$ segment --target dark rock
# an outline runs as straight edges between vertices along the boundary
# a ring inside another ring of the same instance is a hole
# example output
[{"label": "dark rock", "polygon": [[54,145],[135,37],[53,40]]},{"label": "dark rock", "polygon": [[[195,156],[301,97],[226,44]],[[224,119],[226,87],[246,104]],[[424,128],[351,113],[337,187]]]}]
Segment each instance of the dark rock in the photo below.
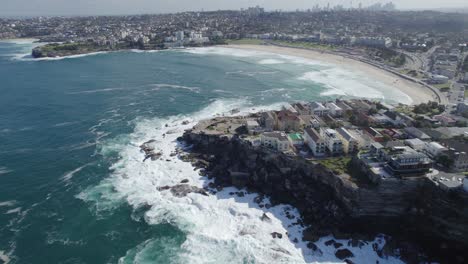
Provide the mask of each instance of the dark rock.
[{"label": "dark rock", "polygon": [[273,238],[277,238],[282,239],[283,234],[282,236],[282,234],[277,232],[275,232],[271,233],[271,234]]},{"label": "dark rock", "polygon": [[182,184],[187,183],[190,181],[187,179],[183,179],[180,183]]},{"label": "dark rock", "polygon": [[333,241],[335,240],[329,240],[325,242],[325,245],[328,246],[332,245],[337,242]]},{"label": "dark rock", "polygon": [[307,246],[310,250],[311,249],[315,256],[322,256],[323,254],[323,252],[319,249],[315,243],[309,242],[308,244],[307,242]]},{"label": "dark rock", "polygon": [[335,256],[339,259],[343,260],[349,258],[354,257],[354,254],[348,249],[340,249],[335,252]]},{"label": "dark rock", "polygon": [[180,185],[171,186],[173,187],[169,186],[158,187],[157,189],[160,191],[166,190],[170,190],[173,195],[177,197],[185,197],[187,194],[192,193],[197,193],[206,196],[208,196],[208,194],[204,189],[193,186],[192,186],[185,184],[178,184]]},{"label": "dark rock", "polygon": [[336,248],[339,248],[343,246],[343,244],[341,243],[336,242],[332,245]]},{"label": "dark rock", "polygon": [[345,259],[344,262],[348,264],[356,264],[354,262],[348,259]]},{"label": "dark rock", "polygon": [[261,215],[261,220],[267,222],[271,222],[271,218],[269,217],[268,216],[266,213],[263,213],[262,217]]},{"label": "dark rock", "polygon": [[171,187],[169,186],[164,186],[160,187],[157,187],[158,192],[159,191],[162,191],[171,189]]}]

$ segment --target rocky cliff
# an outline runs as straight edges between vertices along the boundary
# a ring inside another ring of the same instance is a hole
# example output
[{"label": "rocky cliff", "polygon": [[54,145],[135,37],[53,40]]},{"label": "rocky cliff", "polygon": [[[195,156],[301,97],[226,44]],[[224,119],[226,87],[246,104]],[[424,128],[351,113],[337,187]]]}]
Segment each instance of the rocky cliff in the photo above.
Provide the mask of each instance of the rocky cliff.
[{"label": "rocky cliff", "polygon": [[[467,252],[468,246],[468,197],[462,193],[447,193],[442,191],[429,180],[422,178],[403,180],[396,179],[384,181],[378,185],[364,184],[355,181],[347,175],[336,175],[324,166],[306,160],[263,148],[256,148],[236,135],[208,135],[199,131],[187,131],[181,139],[192,146],[190,153],[191,160],[198,167],[203,168],[208,177],[214,178],[213,188],[221,188],[227,186],[233,186],[250,189],[269,196],[274,203],[285,203],[293,205],[301,212],[304,223],[308,228],[304,233],[304,240],[315,241],[321,236],[332,234],[338,238],[369,238],[380,232],[392,235],[397,247],[408,262],[418,263],[422,259],[418,254],[422,247],[430,259],[435,259],[445,263],[462,263],[468,260]],[[387,247],[382,254],[391,253],[391,249]]]}]

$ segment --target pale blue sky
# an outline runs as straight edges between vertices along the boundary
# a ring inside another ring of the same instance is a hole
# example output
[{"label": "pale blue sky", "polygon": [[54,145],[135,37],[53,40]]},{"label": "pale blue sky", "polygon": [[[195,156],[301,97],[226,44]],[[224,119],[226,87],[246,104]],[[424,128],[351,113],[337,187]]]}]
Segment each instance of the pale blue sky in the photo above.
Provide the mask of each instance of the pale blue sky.
[{"label": "pale blue sky", "polygon": [[[238,9],[251,6],[258,5],[262,6],[269,10],[276,9],[290,10],[298,8],[303,9],[311,8],[316,4],[323,6],[330,2],[331,5],[340,4],[347,6],[352,5],[356,7],[360,1],[365,6],[379,1],[375,0],[0,0],[0,16],[11,16],[24,15],[28,16],[47,15],[84,15],[107,14],[127,14],[150,13],[161,13],[185,11],[228,9]],[[418,9],[441,8],[468,7],[468,0],[393,0],[399,9]]]}]

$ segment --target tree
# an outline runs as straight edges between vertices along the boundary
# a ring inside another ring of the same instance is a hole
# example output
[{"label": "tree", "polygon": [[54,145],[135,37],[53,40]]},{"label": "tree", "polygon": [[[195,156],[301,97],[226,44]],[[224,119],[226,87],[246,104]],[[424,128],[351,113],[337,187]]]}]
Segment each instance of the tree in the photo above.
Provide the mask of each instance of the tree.
[{"label": "tree", "polygon": [[454,160],[447,155],[442,155],[438,157],[436,161],[444,166],[448,168],[449,168],[453,165],[454,161]]}]

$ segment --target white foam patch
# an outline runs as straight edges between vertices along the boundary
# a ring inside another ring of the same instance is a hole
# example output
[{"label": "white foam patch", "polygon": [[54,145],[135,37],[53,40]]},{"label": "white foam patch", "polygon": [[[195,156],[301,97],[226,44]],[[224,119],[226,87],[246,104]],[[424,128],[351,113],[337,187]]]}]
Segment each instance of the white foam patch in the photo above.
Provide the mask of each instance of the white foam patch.
[{"label": "white foam patch", "polygon": [[265,60],[260,60],[258,63],[260,64],[267,65],[282,64],[286,62],[280,60],[274,59],[263,59]]},{"label": "white foam patch", "polygon": [[179,85],[169,84],[151,84],[147,86],[158,88],[156,89],[163,88],[180,89],[184,90],[188,90],[194,92],[199,93],[201,89],[200,87],[195,87]]},{"label": "white foam patch", "polygon": [[9,200],[11,201],[6,201],[0,202],[0,207],[9,207],[13,206],[18,202],[15,200]]},{"label": "white foam patch", "polygon": [[230,56],[244,58],[252,57],[265,56],[273,55],[273,53],[264,52],[252,50],[245,50],[232,48],[220,47],[203,47],[199,48],[190,48],[179,50],[177,51],[182,52],[184,52],[193,54],[204,55],[215,55]]},{"label": "white foam patch", "polygon": [[22,208],[20,207],[16,207],[18,208],[11,209],[5,212],[7,213],[5,213],[6,215],[11,214],[16,214],[20,213]]},{"label": "white foam patch", "polygon": [[326,96],[337,95],[344,96],[361,97],[373,99],[388,99],[411,105],[412,100],[409,96],[402,92],[370,78],[357,72],[347,70],[340,68],[330,68],[321,70],[308,72],[299,78],[300,80],[309,81],[320,84],[328,89],[320,94]]},{"label": "white foam patch", "polygon": [[11,170],[6,167],[4,167],[0,166],[0,175],[5,174],[12,172],[12,170]]},{"label": "white foam patch", "polygon": [[[175,116],[163,119],[147,119],[138,121],[134,130],[127,141],[120,139],[108,142],[110,148],[119,151],[120,160],[111,167],[113,172],[110,178],[105,179],[101,184],[82,193],[78,197],[86,201],[96,204],[96,210],[108,210],[125,201],[135,208],[150,207],[143,217],[148,224],[172,223],[186,233],[186,240],[176,252],[184,263],[342,263],[334,255],[334,248],[323,248],[324,255],[317,255],[307,248],[304,242],[292,243],[295,238],[300,240],[302,236],[302,227],[294,224],[299,217],[297,210],[287,205],[280,205],[267,209],[259,207],[253,200],[258,195],[245,193],[244,197],[230,196],[230,192],[239,191],[234,188],[226,188],[215,195],[205,196],[197,194],[190,194],[183,198],[174,197],[169,191],[158,191],[156,187],[177,184],[185,179],[189,179],[189,184],[202,187],[209,183],[205,177],[199,176],[190,163],[182,161],[170,155],[177,147],[176,139],[187,129],[191,128],[197,121],[212,117],[217,114],[228,113],[230,109],[241,108],[240,114],[265,109],[278,109],[281,104],[253,109],[242,101],[219,100],[214,102],[201,111],[191,116]],[[358,263],[374,263],[377,259],[382,263],[402,263],[395,259],[387,260],[379,259],[370,246],[362,249],[352,249],[356,254]],[[155,140],[156,151],[163,153],[160,160],[143,162],[143,156],[138,146],[149,140]],[[148,241],[131,250],[121,259],[123,263],[141,260],[143,253],[148,251]],[[282,239],[272,238],[273,231],[282,234]],[[262,221],[261,217],[265,212],[272,221]],[[288,219],[285,214],[287,210],[296,219]],[[184,125],[183,121],[190,121]],[[266,198],[265,203],[270,202]]]},{"label": "white foam patch", "polygon": [[6,251],[1,251],[0,249],[0,260],[3,261],[4,264],[6,264],[10,263],[11,259],[10,258],[5,252]]},{"label": "white foam patch", "polygon": [[92,164],[93,163],[89,163],[75,169],[64,174],[61,178],[61,180],[67,182],[71,180],[75,174],[80,172],[82,170],[88,166]]}]

